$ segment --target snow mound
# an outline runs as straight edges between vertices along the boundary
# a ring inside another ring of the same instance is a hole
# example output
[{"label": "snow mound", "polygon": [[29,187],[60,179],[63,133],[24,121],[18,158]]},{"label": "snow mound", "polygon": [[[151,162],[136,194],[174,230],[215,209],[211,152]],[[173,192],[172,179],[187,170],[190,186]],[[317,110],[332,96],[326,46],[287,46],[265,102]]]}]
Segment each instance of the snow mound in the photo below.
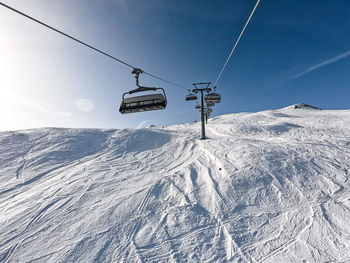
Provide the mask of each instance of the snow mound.
[{"label": "snow mound", "polygon": [[294,105],[278,110],[224,115],[209,120],[207,127],[208,140],[199,140],[200,123],[177,125],[163,129],[155,127],[142,129],[109,130],[89,129],[65,129],[51,128],[0,133],[0,262],[350,262],[350,184],[349,180],[350,162],[350,110],[336,111],[295,110]]}]

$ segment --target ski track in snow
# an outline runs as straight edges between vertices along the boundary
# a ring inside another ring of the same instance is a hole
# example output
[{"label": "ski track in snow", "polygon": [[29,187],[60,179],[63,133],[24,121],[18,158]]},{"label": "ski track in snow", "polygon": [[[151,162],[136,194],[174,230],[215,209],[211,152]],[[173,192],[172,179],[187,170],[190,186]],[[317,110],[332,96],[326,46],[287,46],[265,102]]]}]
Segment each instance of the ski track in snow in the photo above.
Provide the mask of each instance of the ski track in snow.
[{"label": "ski track in snow", "polygon": [[279,110],[225,115],[210,119],[207,125],[207,141],[198,140],[200,123],[170,126],[164,129],[156,128],[114,130],[48,128],[0,133],[0,262],[350,262],[350,187],[349,178],[350,164],[350,110],[332,111],[305,109],[295,109],[291,106]]}]

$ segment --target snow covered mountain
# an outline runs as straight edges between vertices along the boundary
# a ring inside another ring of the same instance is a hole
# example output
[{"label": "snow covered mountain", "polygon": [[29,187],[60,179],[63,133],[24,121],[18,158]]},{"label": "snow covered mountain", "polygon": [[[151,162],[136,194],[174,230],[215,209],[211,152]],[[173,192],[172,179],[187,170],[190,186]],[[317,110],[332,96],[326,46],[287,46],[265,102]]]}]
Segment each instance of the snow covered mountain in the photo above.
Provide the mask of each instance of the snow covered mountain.
[{"label": "snow covered mountain", "polygon": [[156,128],[112,130],[48,128],[0,133],[0,262],[350,262],[350,118],[350,110],[332,111],[290,106],[279,110],[225,115],[209,120],[207,127],[208,140],[198,140],[200,123],[171,126],[164,129]]}]

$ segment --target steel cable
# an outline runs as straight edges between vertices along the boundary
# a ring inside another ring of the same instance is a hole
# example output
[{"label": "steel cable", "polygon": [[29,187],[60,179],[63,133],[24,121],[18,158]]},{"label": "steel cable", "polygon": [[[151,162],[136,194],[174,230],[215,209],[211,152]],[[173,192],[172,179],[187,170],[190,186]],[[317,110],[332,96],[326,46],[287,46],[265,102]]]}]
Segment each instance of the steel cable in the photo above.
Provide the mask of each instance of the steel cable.
[{"label": "steel cable", "polygon": [[244,32],[252,17],[256,9],[260,2],[260,0],[257,0],[257,1],[247,21],[240,34],[231,51],[227,59],[218,76],[213,86],[215,87],[223,72],[230,59],[238,44]]},{"label": "steel cable", "polygon": [[[84,42],[51,26],[43,22],[38,20],[33,17],[26,14],[16,9],[1,2],[0,1],[0,5],[1,5],[23,16],[52,30],[64,36],[81,44],[97,52],[110,58],[131,68],[135,69],[136,67],[133,66],[128,63],[109,54]],[[157,76],[144,71],[142,72],[145,73],[145,74],[162,81],[175,86],[186,89],[186,88],[180,85]]]}]

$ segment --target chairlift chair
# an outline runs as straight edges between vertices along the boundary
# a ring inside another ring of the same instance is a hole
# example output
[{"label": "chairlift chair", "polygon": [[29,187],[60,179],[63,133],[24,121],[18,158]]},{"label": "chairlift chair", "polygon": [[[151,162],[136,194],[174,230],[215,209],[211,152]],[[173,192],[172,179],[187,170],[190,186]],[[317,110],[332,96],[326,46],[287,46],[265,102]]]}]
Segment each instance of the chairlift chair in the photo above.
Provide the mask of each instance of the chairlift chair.
[{"label": "chairlift chair", "polygon": [[[139,75],[144,72],[140,69],[135,68],[131,74],[136,74],[135,79],[136,77],[136,84],[138,88],[125,93],[122,96],[122,101],[120,105],[119,111],[123,114],[130,113],[142,112],[146,111],[159,110],[166,108],[167,102],[166,96],[165,92],[163,88],[148,87],[140,86],[139,83]],[[156,91],[161,89],[162,93],[149,94],[140,96],[136,96],[125,98],[126,94],[132,95],[133,93],[149,91]]]},{"label": "chairlift chair", "polygon": [[197,102],[197,105],[195,107],[196,109],[200,109],[201,107]]},{"label": "chairlift chair", "polygon": [[215,92],[216,90],[216,85],[214,88],[214,92],[210,93],[205,96],[205,101],[208,105],[208,102],[215,103],[220,103],[221,97],[221,95]]},{"label": "chairlift chair", "polygon": [[216,104],[215,103],[211,101],[208,101],[207,103],[206,101],[207,107],[212,107]]},{"label": "chairlift chair", "polygon": [[190,90],[189,89],[189,93],[186,97],[186,101],[198,100],[197,99],[197,95],[193,93],[192,94]]}]

